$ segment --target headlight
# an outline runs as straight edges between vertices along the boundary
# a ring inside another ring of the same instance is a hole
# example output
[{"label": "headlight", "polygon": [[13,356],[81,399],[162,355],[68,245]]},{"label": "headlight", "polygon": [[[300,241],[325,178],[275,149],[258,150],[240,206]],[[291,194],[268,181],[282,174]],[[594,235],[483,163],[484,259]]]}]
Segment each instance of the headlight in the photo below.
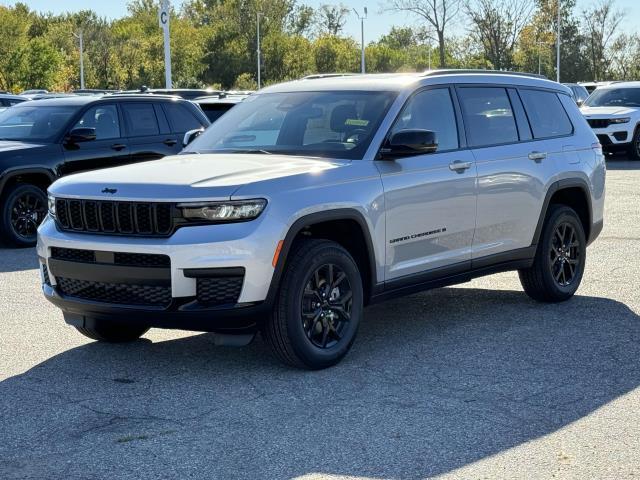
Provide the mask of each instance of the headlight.
[{"label": "headlight", "polygon": [[251,199],[253,200],[233,201],[202,203],[180,204],[178,206],[182,211],[184,218],[192,220],[202,220],[214,222],[235,222],[251,220],[257,218],[263,211],[267,203],[266,199]]},{"label": "headlight", "polygon": [[48,195],[48,210],[49,214],[53,217],[55,217],[56,213],[56,199],[52,195]]},{"label": "headlight", "polygon": [[610,119],[610,123],[613,124],[618,124],[629,123],[631,119],[629,118],[631,117],[625,117],[621,118],[616,118]]}]

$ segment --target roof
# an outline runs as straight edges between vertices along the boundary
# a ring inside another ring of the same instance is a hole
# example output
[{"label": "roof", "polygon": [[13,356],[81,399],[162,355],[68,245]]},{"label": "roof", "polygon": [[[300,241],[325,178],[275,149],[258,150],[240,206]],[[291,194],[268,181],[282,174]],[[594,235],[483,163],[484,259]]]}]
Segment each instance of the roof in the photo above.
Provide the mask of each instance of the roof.
[{"label": "roof", "polygon": [[5,93],[0,93],[0,98],[8,99],[12,99],[21,101],[25,101],[29,100],[29,98],[23,96]]},{"label": "roof", "polygon": [[371,91],[401,91],[408,88],[413,88],[417,85],[430,85],[446,83],[484,83],[525,86],[553,89],[565,93],[569,93],[568,87],[538,76],[538,75],[515,72],[496,72],[480,70],[433,70],[421,73],[381,74],[360,74],[348,76],[332,76],[313,79],[305,79],[279,84],[263,89],[258,93],[272,93],[276,92],[350,90]]},{"label": "roof", "polygon": [[640,88],[640,81],[629,81],[627,82],[608,82],[604,84],[598,84],[598,90],[610,89],[627,88]]},{"label": "roof", "polygon": [[123,101],[149,102],[152,101],[185,101],[177,96],[149,95],[142,94],[138,95],[129,94],[131,95],[102,95],[98,96],[88,95],[82,95],[63,97],[41,99],[28,102],[28,106],[81,106],[92,103],[107,103],[113,100],[114,98]]},{"label": "roof", "polygon": [[196,104],[235,104],[241,102],[249,96],[247,95],[231,95],[222,97],[216,96],[204,97],[200,97],[193,100]]}]

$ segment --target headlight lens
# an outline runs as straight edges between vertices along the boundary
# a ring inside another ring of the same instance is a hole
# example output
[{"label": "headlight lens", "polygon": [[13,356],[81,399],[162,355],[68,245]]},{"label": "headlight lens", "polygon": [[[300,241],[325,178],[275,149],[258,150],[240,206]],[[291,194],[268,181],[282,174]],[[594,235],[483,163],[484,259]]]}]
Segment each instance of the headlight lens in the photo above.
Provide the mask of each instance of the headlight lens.
[{"label": "headlight lens", "polygon": [[56,199],[52,195],[48,195],[48,210],[49,214],[53,217],[55,217],[56,213]]},{"label": "headlight lens", "polygon": [[178,208],[182,209],[183,217],[192,220],[201,220],[215,222],[234,222],[251,220],[257,218],[263,211],[267,203],[266,199],[251,199],[253,200],[233,201],[204,203],[184,204],[179,204]]},{"label": "headlight lens", "polygon": [[613,124],[618,124],[629,123],[631,119],[629,118],[631,117],[624,117],[620,118],[615,118],[610,120],[610,123]]}]

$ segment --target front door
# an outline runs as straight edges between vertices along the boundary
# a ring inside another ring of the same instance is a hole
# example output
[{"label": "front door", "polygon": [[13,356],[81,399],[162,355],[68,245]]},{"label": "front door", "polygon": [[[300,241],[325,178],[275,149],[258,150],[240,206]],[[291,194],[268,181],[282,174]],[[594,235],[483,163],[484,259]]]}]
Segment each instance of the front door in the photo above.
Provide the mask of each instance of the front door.
[{"label": "front door", "polygon": [[130,159],[130,155],[128,143],[121,133],[121,124],[116,104],[101,104],[89,108],[72,128],[95,128],[96,140],[77,143],[73,143],[63,140],[65,162],[60,168],[60,175],[63,175],[102,168],[112,167],[128,163]]},{"label": "front door", "polygon": [[380,172],[385,193],[386,215],[386,281],[450,266],[452,271],[463,271],[470,268],[471,250],[475,226],[476,204],[476,170],[474,158],[470,151],[460,149],[460,138],[456,113],[450,89],[445,87],[422,90],[409,99],[391,130],[391,134],[404,129],[421,129],[435,131],[439,149],[434,153],[376,162]]}]

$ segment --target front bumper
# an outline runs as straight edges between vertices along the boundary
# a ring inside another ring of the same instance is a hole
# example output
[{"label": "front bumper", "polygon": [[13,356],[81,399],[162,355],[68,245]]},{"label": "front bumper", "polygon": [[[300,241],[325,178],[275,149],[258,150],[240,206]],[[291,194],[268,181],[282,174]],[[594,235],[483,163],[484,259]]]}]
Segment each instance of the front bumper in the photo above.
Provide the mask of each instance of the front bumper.
[{"label": "front bumper", "polygon": [[[39,228],[37,249],[42,267],[43,291],[47,299],[62,309],[68,323],[81,327],[94,319],[115,319],[141,323],[152,327],[221,332],[241,332],[254,330],[270,311],[268,299],[274,272],[272,260],[281,232],[259,220],[237,224],[186,227],[178,230],[171,238],[134,238],[61,232],[50,217]],[[221,274],[226,275],[241,272],[240,282],[234,295],[222,303],[202,301],[208,287],[206,281]],[[114,264],[114,256],[137,254],[168,258],[168,263],[160,268],[148,268],[144,266],[124,266]],[[93,252],[93,260],[55,258],[53,253],[62,250]],[[132,303],[126,295],[126,291],[134,291]]]},{"label": "front bumper", "polygon": [[631,145],[634,133],[634,130],[631,126],[631,124],[619,124],[617,125],[611,125],[606,128],[593,128],[593,130],[604,149],[608,151],[614,151],[623,150],[627,148]]}]

